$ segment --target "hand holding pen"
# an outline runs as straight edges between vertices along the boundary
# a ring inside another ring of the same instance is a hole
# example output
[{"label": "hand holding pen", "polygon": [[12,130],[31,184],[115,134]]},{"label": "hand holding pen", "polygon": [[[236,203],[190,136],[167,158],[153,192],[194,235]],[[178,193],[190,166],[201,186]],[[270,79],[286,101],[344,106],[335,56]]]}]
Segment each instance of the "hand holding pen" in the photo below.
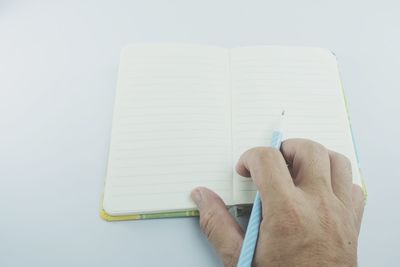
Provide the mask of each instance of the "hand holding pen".
[{"label": "hand holding pen", "polygon": [[[252,260],[254,266],[357,266],[357,244],[364,205],[364,195],[361,187],[352,184],[352,178],[350,162],[345,156],[329,150],[315,142],[303,139],[290,139],[283,142],[280,150],[269,147],[259,147],[250,149],[243,154],[237,163],[236,170],[242,176],[251,177],[257,187],[262,205],[262,218],[254,256]],[[197,188],[192,193],[192,197],[198,206],[200,213],[200,225],[217,252],[225,266],[237,266],[244,236],[243,232],[235,220],[230,214],[222,200],[213,192],[205,188]]]}]

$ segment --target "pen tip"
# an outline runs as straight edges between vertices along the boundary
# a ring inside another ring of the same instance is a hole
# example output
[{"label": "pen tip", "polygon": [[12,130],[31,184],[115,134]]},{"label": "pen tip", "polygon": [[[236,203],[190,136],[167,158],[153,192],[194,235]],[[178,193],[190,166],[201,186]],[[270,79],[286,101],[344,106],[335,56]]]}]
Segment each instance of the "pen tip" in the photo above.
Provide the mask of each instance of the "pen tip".
[{"label": "pen tip", "polygon": [[285,112],[285,110],[282,110],[281,116],[284,116]]}]

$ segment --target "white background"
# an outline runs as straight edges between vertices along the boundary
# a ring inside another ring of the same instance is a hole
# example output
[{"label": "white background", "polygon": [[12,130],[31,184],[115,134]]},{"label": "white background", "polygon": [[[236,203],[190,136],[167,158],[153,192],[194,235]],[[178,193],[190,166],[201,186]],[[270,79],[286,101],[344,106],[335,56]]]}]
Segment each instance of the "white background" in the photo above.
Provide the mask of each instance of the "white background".
[{"label": "white background", "polygon": [[98,211],[107,157],[119,52],[122,46],[137,41],[169,41],[219,45],[227,47],[276,44],[321,46],[333,50],[338,58],[349,103],[354,133],[369,193],[359,245],[359,266],[398,266],[400,235],[399,190],[400,184],[399,165],[400,65],[399,4],[382,1],[237,1],[60,1],[0,1],[0,266],[216,266],[221,264],[199,229],[195,218],[108,223],[99,218]]}]

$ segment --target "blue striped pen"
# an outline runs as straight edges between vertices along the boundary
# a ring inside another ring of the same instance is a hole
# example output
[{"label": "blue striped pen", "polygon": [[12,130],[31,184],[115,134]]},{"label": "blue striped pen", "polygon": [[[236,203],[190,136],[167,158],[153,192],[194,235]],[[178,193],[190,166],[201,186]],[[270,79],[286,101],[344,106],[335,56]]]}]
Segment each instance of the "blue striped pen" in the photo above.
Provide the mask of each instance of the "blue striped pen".
[{"label": "blue striped pen", "polygon": [[[259,232],[259,228],[261,220],[261,214],[262,210],[260,197],[258,191],[257,191],[248,224],[244,240],[242,246],[238,263],[237,267],[251,267],[252,262],[255,252]],[[281,129],[282,122],[285,112],[283,109],[280,119],[279,126],[273,131],[270,146],[277,149],[280,149],[282,139],[283,135]]]}]

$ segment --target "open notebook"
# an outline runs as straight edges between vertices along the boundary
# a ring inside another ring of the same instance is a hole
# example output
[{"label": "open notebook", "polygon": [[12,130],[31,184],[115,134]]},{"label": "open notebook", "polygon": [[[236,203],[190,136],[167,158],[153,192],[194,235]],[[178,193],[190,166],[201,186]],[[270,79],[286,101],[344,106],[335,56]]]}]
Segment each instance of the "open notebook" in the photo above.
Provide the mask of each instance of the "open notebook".
[{"label": "open notebook", "polygon": [[248,204],[253,201],[256,190],[250,178],[240,177],[234,170],[235,164],[242,153],[251,147],[268,145],[273,127],[283,108],[287,111],[284,138],[299,137],[312,139],[323,144],[330,149],[343,153],[352,160],[354,183],[360,183],[360,176],[340,79],[335,56],[329,51],[321,48],[267,46],[227,49],[209,46],[170,44],[141,44],[128,46],[122,50],[113,118],[111,141],[101,217],[108,220],[152,218],[196,215],[195,206],[190,197],[191,190],[197,186],[205,186],[219,194],[228,205]]}]

